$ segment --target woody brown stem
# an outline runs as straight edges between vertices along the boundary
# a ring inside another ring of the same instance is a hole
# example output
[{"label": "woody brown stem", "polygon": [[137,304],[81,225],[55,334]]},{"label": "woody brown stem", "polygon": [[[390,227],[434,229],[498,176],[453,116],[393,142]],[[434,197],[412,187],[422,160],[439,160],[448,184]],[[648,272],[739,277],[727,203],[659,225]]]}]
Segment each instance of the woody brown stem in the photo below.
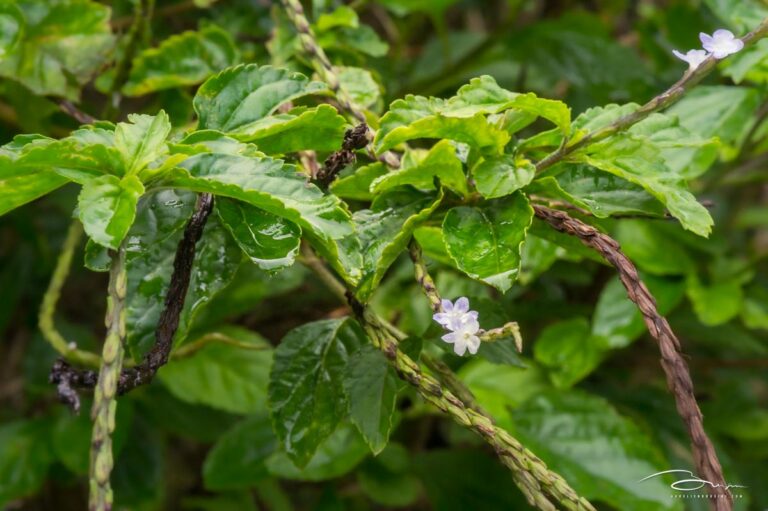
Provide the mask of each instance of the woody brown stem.
[{"label": "woody brown stem", "polygon": [[600,253],[617,271],[630,299],[639,309],[650,334],[657,341],[661,354],[661,364],[666,376],[667,384],[675,399],[678,413],[682,419],[691,440],[694,462],[699,477],[712,483],[716,487],[708,487],[711,502],[717,511],[730,511],[732,507],[732,496],[727,489],[721,466],[716,452],[703,427],[703,417],[695,397],[694,388],[687,364],[680,351],[680,343],[666,319],[658,312],[656,301],[640,278],[637,269],[630,259],[622,252],[617,241],[593,227],[561,211],[534,204],[534,210],[537,217],[545,221],[557,231],[579,238],[584,244]]}]

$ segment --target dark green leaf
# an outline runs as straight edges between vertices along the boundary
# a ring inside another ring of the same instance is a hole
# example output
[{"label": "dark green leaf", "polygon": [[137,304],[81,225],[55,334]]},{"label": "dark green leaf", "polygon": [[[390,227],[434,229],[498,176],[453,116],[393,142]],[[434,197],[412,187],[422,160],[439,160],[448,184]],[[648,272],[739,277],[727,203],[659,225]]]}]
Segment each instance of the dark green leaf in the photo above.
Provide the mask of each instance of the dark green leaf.
[{"label": "dark green leaf", "polygon": [[544,329],[536,341],[534,347],[535,359],[551,370],[549,376],[557,388],[566,388],[570,387],[585,377],[596,368],[603,358],[602,354],[607,347],[605,340],[599,337],[590,335],[589,324],[586,319],[580,317],[553,324]]},{"label": "dark green leaf", "polygon": [[0,426],[0,505],[10,504],[14,500],[34,494],[42,485],[45,481],[49,467],[53,460],[50,448],[48,444],[48,429],[50,425],[43,420],[8,422]]},{"label": "dark green leaf", "polygon": [[[126,263],[128,274],[128,301],[126,315],[128,347],[135,360],[140,360],[155,342],[155,331],[163,305],[163,300],[169,284],[177,245],[182,236],[182,231],[194,207],[195,194],[163,190],[144,197],[139,204],[136,220],[128,236]],[[242,252],[219,223],[214,215],[208,221],[202,238],[198,245],[185,304],[181,314],[179,328],[175,337],[176,344],[184,339],[196,314],[203,308],[212,297],[229,284],[242,260]]]},{"label": "dark green leaf", "polygon": [[337,198],[323,193],[318,187],[306,183],[306,177],[296,171],[295,167],[269,158],[250,158],[239,156],[215,154],[200,154],[183,161],[182,168],[176,169],[164,178],[168,185],[235,198],[302,226],[305,233],[318,243],[318,248],[334,267],[342,271],[346,268],[352,270],[360,265],[339,263],[337,240],[353,231],[349,214]]},{"label": "dark green leaf", "polygon": [[672,499],[669,486],[661,476],[639,483],[642,478],[670,468],[652,440],[632,421],[620,415],[603,399],[581,392],[571,391],[559,393],[549,392],[534,397],[512,413],[519,439],[544,460],[551,469],[559,473],[584,497],[605,502],[626,511],[657,511],[682,508],[680,503]]},{"label": "dark green leaf", "polygon": [[524,195],[517,193],[509,197],[491,202],[482,207],[457,207],[449,211],[443,223],[443,229],[447,250],[459,269],[471,277],[491,285],[504,292],[510,288],[520,270],[520,251],[533,217],[533,211]]},{"label": "dark green leaf", "polygon": [[269,401],[274,429],[286,453],[298,467],[306,466],[323,440],[329,437],[343,416],[346,405],[342,387],[344,372],[350,354],[363,342],[364,336],[354,322],[344,319],[313,322],[296,328],[284,337],[275,352],[274,364],[269,377]]},{"label": "dark green leaf", "polygon": [[411,463],[408,452],[405,447],[397,443],[391,443],[377,456],[366,460],[360,467],[357,472],[358,481],[364,493],[377,503],[388,507],[404,507],[413,504],[419,496],[420,488],[418,478],[411,472]]},{"label": "dark green leaf", "polygon": [[370,452],[366,444],[356,429],[352,425],[343,423],[327,438],[318,446],[312,458],[303,468],[299,468],[295,465],[292,457],[281,451],[274,454],[267,460],[267,468],[273,476],[291,480],[306,481],[322,481],[340,477],[348,473],[364,459]]},{"label": "dark green leaf", "polygon": [[257,415],[240,422],[220,437],[207,455],[203,468],[203,478],[205,487],[210,490],[222,490],[245,489],[250,487],[268,475],[266,461],[276,447],[276,440],[270,424],[269,418],[265,415]]},{"label": "dark green leaf", "polygon": [[225,198],[219,198],[216,202],[216,210],[223,225],[232,235],[237,243],[254,264],[265,270],[274,271],[292,265],[299,249],[301,230],[295,224],[245,203]]},{"label": "dark green leaf", "polygon": [[172,394],[179,399],[192,403],[204,404],[217,409],[240,414],[263,413],[266,409],[266,389],[273,353],[268,343],[255,334],[242,335],[236,330],[229,329],[222,334],[241,342],[251,344],[255,348],[248,349],[218,342],[212,342],[193,355],[177,360],[173,360],[161,368],[158,374],[159,378]]},{"label": "dark green leaf", "polygon": [[374,454],[380,453],[387,444],[393,424],[393,416],[396,402],[398,381],[383,354],[371,345],[366,345],[350,357],[343,381],[344,390],[347,396],[350,418],[365,439]]}]

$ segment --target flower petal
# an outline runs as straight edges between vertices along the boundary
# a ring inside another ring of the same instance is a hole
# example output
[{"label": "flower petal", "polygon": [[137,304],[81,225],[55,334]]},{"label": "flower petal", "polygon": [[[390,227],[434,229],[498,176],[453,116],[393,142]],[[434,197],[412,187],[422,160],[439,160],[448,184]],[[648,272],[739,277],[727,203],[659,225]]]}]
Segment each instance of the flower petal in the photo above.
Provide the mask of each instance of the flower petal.
[{"label": "flower petal", "polygon": [[731,40],[735,38],[734,34],[730,30],[724,29],[718,29],[712,34],[712,38],[716,40]]},{"label": "flower petal", "polygon": [[451,332],[442,336],[441,339],[445,342],[450,344],[451,343],[455,343],[458,336],[455,332]]},{"label": "flower petal", "polygon": [[455,303],[454,306],[456,310],[460,312],[465,313],[469,310],[469,302],[468,298],[462,296],[462,297],[458,298]]},{"label": "flower petal", "polygon": [[462,356],[465,354],[467,348],[467,344],[464,342],[456,342],[454,345],[454,351],[457,355]]},{"label": "flower petal", "polygon": [[444,312],[449,312],[453,310],[453,303],[449,300],[445,299],[441,299],[441,306]]},{"label": "flower petal", "polygon": [[474,355],[478,352],[481,342],[478,336],[471,336],[467,341],[467,347],[470,353]]},{"label": "flower petal", "polygon": [[700,40],[705,49],[707,49],[707,45],[709,45],[713,43],[714,42],[713,37],[705,33],[701,32],[699,35]]}]

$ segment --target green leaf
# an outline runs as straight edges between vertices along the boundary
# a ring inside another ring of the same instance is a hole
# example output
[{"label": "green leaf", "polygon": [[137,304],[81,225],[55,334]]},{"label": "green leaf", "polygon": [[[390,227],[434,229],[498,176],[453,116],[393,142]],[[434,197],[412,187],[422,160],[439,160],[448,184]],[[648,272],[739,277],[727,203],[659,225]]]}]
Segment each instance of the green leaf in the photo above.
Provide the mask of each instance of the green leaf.
[{"label": "green leaf", "polygon": [[519,510],[530,508],[509,478],[509,473],[490,453],[465,448],[450,450],[442,448],[425,451],[414,455],[414,469],[423,483],[432,509],[443,511],[481,510],[486,511]]},{"label": "green leaf", "polygon": [[245,489],[252,487],[258,482],[268,476],[266,461],[276,448],[276,440],[268,416],[264,415],[256,415],[238,423],[219,438],[207,455],[203,467],[203,480],[206,489],[214,491]]},{"label": "green leaf", "polygon": [[[591,331],[593,335],[604,339],[608,347],[613,349],[626,347],[646,331],[646,327],[642,315],[635,304],[627,296],[627,291],[617,277],[613,277],[604,287],[599,297],[593,314]],[[680,303],[685,293],[685,284],[683,279],[665,278],[642,274],[641,279],[647,286],[657,302],[658,309],[661,314],[666,314]]]},{"label": "green leaf", "polygon": [[[299,225],[310,238],[317,242],[319,250],[336,269],[346,273],[346,268],[351,270],[360,265],[339,263],[337,240],[352,232],[352,225],[350,216],[339,199],[331,195],[326,195],[317,187],[306,182],[306,176],[297,172],[295,167],[269,158],[249,158],[241,156],[216,154],[198,154],[181,163],[182,168],[175,169],[164,177],[164,182],[168,185],[200,192],[206,192],[238,199]],[[352,274],[349,279],[353,280],[357,276]]]},{"label": "green leaf", "polygon": [[274,429],[286,453],[298,467],[306,466],[322,441],[329,437],[343,416],[346,405],[342,387],[344,372],[349,357],[364,341],[364,335],[354,322],[344,319],[312,322],[294,329],[284,337],[275,352],[274,364],[269,379],[268,395]]},{"label": "green leaf", "polygon": [[22,36],[25,26],[25,21],[23,13],[15,3],[2,3],[0,7],[0,59],[5,58],[5,56],[13,50]]},{"label": "green leaf", "polygon": [[547,119],[556,125],[563,134],[570,134],[570,108],[564,103],[560,101],[538,98],[534,93],[520,94],[511,92],[501,88],[492,76],[484,75],[472,79],[469,84],[463,86],[458,90],[456,95],[448,100],[444,114],[459,117],[469,117],[478,113],[489,114],[495,114],[509,109],[513,109]]},{"label": "green leaf", "polygon": [[421,96],[408,95],[403,99],[398,99],[391,104],[389,111],[380,119],[380,128],[376,135],[374,142],[377,153],[381,153],[409,140],[421,138],[443,138],[466,143],[482,152],[492,154],[500,154],[510,138],[509,134],[493,126],[479,113],[469,117],[450,117],[450,111],[447,101],[437,98],[428,98]]},{"label": "green leaf", "polygon": [[644,270],[655,275],[679,275],[689,273],[695,266],[693,260],[684,246],[676,239],[655,228],[653,224],[647,221],[628,219],[619,223],[616,232],[616,238],[621,244],[623,250],[634,263]]},{"label": "green leaf", "polygon": [[32,149],[57,154],[57,150],[46,148],[52,141],[48,139],[38,139],[38,141],[31,143],[20,149],[15,148],[16,142],[0,147],[0,215],[4,214],[53,191],[67,183],[68,179],[57,174],[49,167],[38,165],[27,156]]},{"label": "green leaf", "polygon": [[230,232],[237,243],[254,264],[265,270],[275,271],[292,265],[299,250],[301,231],[299,227],[288,221],[242,202],[224,198],[219,198],[216,202],[216,210],[223,225]]},{"label": "green leaf", "polygon": [[518,192],[510,197],[490,202],[483,207],[469,207],[463,206],[450,209],[443,222],[443,231],[448,252],[458,268],[471,277],[493,286],[502,292],[506,292],[512,285],[520,269],[520,251],[533,217],[533,211],[526,197]]},{"label": "green leaf", "polygon": [[546,176],[537,179],[527,190],[538,195],[555,199],[563,199],[588,211],[598,218],[605,218],[613,215],[630,214],[643,214],[661,217],[665,212],[662,205],[639,185],[613,175],[602,172],[586,165],[572,164],[564,164],[560,173],[556,177]]},{"label": "green leaf", "polygon": [[342,423],[330,436],[320,443],[310,461],[303,467],[297,467],[292,457],[284,452],[276,452],[267,461],[268,471],[274,476],[284,479],[302,481],[322,481],[338,478],[348,473],[358,465],[370,452],[366,444],[356,429],[350,424]]},{"label": "green leaf", "polygon": [[330,13],[325,13],[319,16],[314,28],[317,41],[323,49],[347,53],[359,52],[372,57],[382,57],[388,52],[388,44],[380,39],[375,30],[368,25],[361,25],[356,12],[349,7],[341,5]]},{"label": "green leaf", "polygon": [[380,177],[386,175],[388,171],[386,166],[382,162],[377,162],[357,168],[352,174],[339,178],[332,182],[330,186],[330,191],[337,196],[343,198],[356,200],[369,201],[373,199],[373,195],[370,190],[371,184]]},{"label": "green leaf", "polygon": [[628,131],[633,135],[643,137],[653,143],[667,166],[671,170],[677,175],[689,180],[699,176],[708,170],[717,158],[719,143],[717,138],[703,138],[687,129],[678,118],[667,115],[656,113],[632,126]]},{"label": "green leaf", "polygon": [[105,175],[87,182],[83,187],[78,199],[79,217],[86,232],[93,241],[103,246],[116,250],[126,236],[135,218],[138,199],[144,192],[144,187],[136,176],[130,175],[122,179],[111,175]]},{"label": "green leaf", "polygon": [[368,343],[350,357],[343,380],[344,389],[347,396],[350,418],[360,432],[374,454],[380,453],[387,445],[392,427],[397,395],[398,381],[382,352]]},{"label": "green leaf", "polygon": [[[171,277],[176,249],[181,238],[184,227],[194,208],[195,194],[170,190],[162,190],[145,196],[139,203],[136,219],[128,237],[126,260],[128,279],[126,320],[127,328],[127,344],[134,360],[140,360],[155,342],[155,332]],[[175,338],[175,344],[184,339],[196,314],[220,291],[229,284],[242,260],[242,252],[214,215],[209,218],[201,240],[198,244],[189,287]]]},{"label": "green leaf", "polygon": [[429,151],[409,150],[402,159],[401,167],[374,180],[371,185],[372,194],[377,194],[395,187],[405,185],[411,185],[420,189],[435,189],[435,176],[439,179],[440,184],[458,192],[466,197],[468,191],[462,163],[456,155],[456,147],[449,141],[443,140],[435,144]]},{"label": "green leaf", "polygon": [[319,105],[318,107],[304,110],[297,109],[288,113],[269,116],[232,132],[233,136],[241,140],[255,143],[261,151],[270,154],[282,154],[304,150],[327,151],[335,151],[341,148],[347,125],[347,121],[337,113],[336,109],[329,105]]},{"label": "green leaf", "polygon": [[512,155],[505,154],[500,156],[489,157],[482,159],[472,171],[478,191],[486,198],[496,198],[509,195],[529,184],[535,176],[535,167],[529,160],[521,160]]},{"label": "green leaf", "polygon": [[123,156],[126,175],[136,174],[167,151],[166,141],[171,129],[169,117],[162,109],[156,116],[133,114],[128,116],[129,123],[119,123],[115,129],[114,142],[115,146]]},{"label": "green leaf", "polygon": [[744,32],[756,28],[768,15],[768,8],[754,0],[705,0],[704,3],[722,20],[728,23],[739,32]]},{"label": "green leaf", "polygon": [[48,443],[48,423],[43,420],[8,422],[0,426],[0,505],[6,505],[19,498],[30,496],[37,492],[46,480],[48,471],[53,459]]},{"label": "green leaf", "polygon": [[213,129],[225,132],[247,129],[248,125],[270,115],[282,104],[300,97],[325,91],[327,87],[323,83],[309,80],[306,76],[284,69],[248,64],[230,68],[208,79],[199,89],[193,101],[194,107],[199,119],[199,128],[204,129]]},{"label": "green leaf", "polygon": [[376,288],[388,269],[405,248],[409,241],[415,228],[428,219],[442,201],[442,190],[438,194],[421,192],[408,188],[390,191],[376,198],[372,205],[372,210],[358,210],[353,216],[356,226],[355,241],[359,242],[363,260],[363,277],[358,287],[357,293],[361,300],[367,299]]},{"label": "green leaf", "polygon": [[200,83],[211,75],[237,63],[239,54],[229,33],[214,25],[210,25],[198,31],[188,31],[168,37],[156,48],[146,49],[135,57],[128,80],[123,88],[123,93],[128,96],[138,96],[165,89],[183,87]]},{"label": "green leaf", "polygon": [[549,377],[557,388],[569,388],[592,372],[602,360],[606,343],[604,339],[590,335],[590,327],[586,319],[579,317],[573,319],[559,322],[545,328],[537,339],[534,345],[534,352],[536,360],[550,369]]},{"label": "green leaf", "polygon": [[252,332],[241,333],[237,330],[227,330],[222,333],[240,342],[251,344],[259,349],[249,349],[217,342],[211,342],[191,356],[171,361],[160,369],[158,376],[165,387],[178,399],[191,403],[208,405],[213,408],[239,414],[265,413],[266,409],[266,387],[273,354],[267,341]]},{"label": "green leaf", "polygon": [[700,86],[693,90],[678,102],[667,110],[667,115],[675,115],[679,117],[681,125],[693,133],[705,138],[718,137],[722,144],[722,151],[727,160],[737,156],[740,147],[751,126],[754,115],[760,103],[760,96],[756,89],[744,87],[726,86]]},{"label": "green leaf", "polygon": [[354,104],[363,109],[369,109],[377,107],[381,102],[381,88],[369,70],[357,67],[335,67],[338,76],[340,87],[352,100]]},{"label": "green leaf", "polygon": [[10,25],[9,37],[15,38],[15,43],[0,61],[0,76],[17,80],[36,94],[63,96],[74,100],[79,96],[79,90],[103,64],[111,51],[114,39],[109,22],[111,12],[109,8],[94,1],[86,0],[65,0],[58,2],[41,2],[34,0],[22,0],[14,3],[20,8],[26,21],[24,28],[20,33]]},{"label": "green leaf", "polygon": [[375,457],[369,458],[356,471],[359,484],[364,493],[376,503],[387,507],[404,507],[414,504],[420,493],[420,486],[418,478],[411,472],[411,462],[408,451],[403,445],[396,443],[389,443],[385,449]]},{"label": "green leaf", "polygon": [[545,393],[534,397],[512,413],[518,436],[522,442],[543,459],[551,469],[563,476],[581,495],[590,500],[599,500],[626,511],[656,511],[681,509],[680,504],[672,499],[669,486],[661,476],[639,483],[642,478],[670,468],[652,440],[632,421],[619,415],[606,400],[581,392],[571,391],[567,393]]},{"label": "green leaf", "polygon": [[[462,366],[458,373],[459,377],[470,389],[482,405],[503,428],[511,425],[509,418],[509,410],[518,407],[532,397],[552,387],[544,370],[534,363],[526,360],[526,368],[509,365],[498,365],[482,359],[475,359]],[[509,389],[517,389],[510,393]]]},{"label": "green leaf", "polygon": [[719,281],[706,285],[701,282],[695,273],[689,273],[687,281],[687,295],[691,301],[694,310],[700,321],[706,326],[714,326],[726,323],[738,315],[742,308],[743,298],[742,281],[738,278]]},{"label": "green leaf", "polygon": [[660,150],[646,139],[628,134],[619,134],[604,141],[593,144],[571,156],[572,160],[583,162],[641,186],[665,205],[671,214],[676,217],[684,228],[707,238],[714,222],[708,212],[687,189],[683,180],[670,171],[660,154]]}]

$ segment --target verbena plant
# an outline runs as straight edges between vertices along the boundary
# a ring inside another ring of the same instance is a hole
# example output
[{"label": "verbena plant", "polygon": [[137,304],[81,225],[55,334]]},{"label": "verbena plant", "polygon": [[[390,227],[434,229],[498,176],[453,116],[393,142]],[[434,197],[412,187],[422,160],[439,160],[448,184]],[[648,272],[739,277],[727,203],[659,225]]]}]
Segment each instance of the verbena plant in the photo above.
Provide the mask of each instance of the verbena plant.
[{"label": "verbena plant", "polygon": [[[110,9],[86,0],[51,2],[10,1],[1,4],[0,73],[26,89],[20,97],[46,97],[83,125],[61,136],[18,135],[0,149],[0,213],[5,214],[73,182],[80,187],[72,222],[40,311],[40,329],[58,355],[49,375],[62,401],[79,412],[82,394],[92,395],[89,456],[63,454],[62,463],[76,474],[88,467],[90,509],[111,509],[114,453],[134,448],[117,431],[123,400],[158,377],[175,398],[247,417],[218,440],[203,466],[205,486],[212,491],[258,487],[263,499],[277,490],[262,486],[266,476],[320,481],[346,474],[370,451],[375,455],[360,480],[373,499],[385,505],[412,505],[416,491],[402,466],[403,446],[388,444],[397,424],[438,410],[461,427],[447,435],[460,438],[467,429],[496,454],[529,505],[541,509],[593,510],[592,499],[623,509],[678,509],[663,477],[638,485],[641,478],[670,468],[649,434],[595,395],[568,390],[594,370],[614,350],[628,346],[646,328],[656,343],[670,394],[662,406],[674,404],[689,440],[693,471],[702,479],[716,509],[733,509],[733,499],[716,450],[707,435],[678,337],[660,311],[672,309],[685,292],[678,281],[665,283],[659,275],[681,275],[694,308],[705,323],[722,324],[748,306],[745,322],[764,328],[768,312],[757,296],[732,306],[727,293],[740,293],[751,278],[734,265],[713,286],[702,283],[676,242],[668,252],[659,242],[678,235],[694,248],[712,232],[713,218],[688,187],[736,144],[726,126],[704,131],[691,128],[704,109],[733,105],[751,114],[757,104],[726,87],[685,98],[722,61],[732,77],[760,73],[768,28],[756,6],[741,40],[716,32],[700,50],[677,55],[691,65],[679,81],[647,102],[595,105],[574,116],[567,102],[505,89],[488,73],[470,79],[447,98],[406,94],[383,107],[378,75],[364,60],[386,54],[386,44],[346,5],[321,13],[310,24],[299,1],[287,0],[273,9],[268,58],[246,59],[228,32],[212,24],[171,37],[146,50],[154,1],[137,0],[118,46],[109,24]],[[603,289],[592,324],[580,314],[544,329],[531,352],[527,330],[516,322],[526,286],[546,276],[557,259],[571,262],[576,273],[607,263],[618,275]],[[57,330],[53,317],[82,232],[86,233],[85,267],[108,274],[106,334],[100,356]],[[314,273],[316,288],[339,302],[336,314],[293,327],[276,346],[225,320],[254,306],[257,299],[297,286],[304,278],[296,263]],[[41,470],[0,485],[0,503],[36,491],[50,462]],[[99,72],[94,86],[107,98],[101,116],[75,106],[81,88]],[[3,429],[6,444],[41,437],[29,422]],[[648,283],[609,232],[616,229],[650,277]],[[121,122],[110,122],[135,106],[126,97],[157,97]],[[600,468],[599,444],[607,459],[621,459],[621,474]],[[358,67],[332,62],[330,55],[351,54]],[[738,137],[748,145],[764,127],[756,120],[755,129]],[[462,366],[453,352],[487,362]],[[557,429],[575,416],[583,418],[583,427]],[[60,428],[90,428],[63,416]],[[506,308],[495,306],[487,297],[503,298]]]}]

